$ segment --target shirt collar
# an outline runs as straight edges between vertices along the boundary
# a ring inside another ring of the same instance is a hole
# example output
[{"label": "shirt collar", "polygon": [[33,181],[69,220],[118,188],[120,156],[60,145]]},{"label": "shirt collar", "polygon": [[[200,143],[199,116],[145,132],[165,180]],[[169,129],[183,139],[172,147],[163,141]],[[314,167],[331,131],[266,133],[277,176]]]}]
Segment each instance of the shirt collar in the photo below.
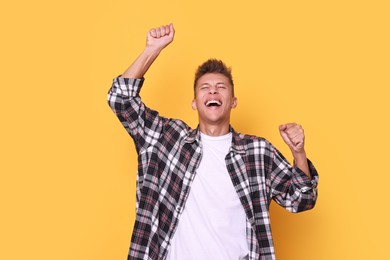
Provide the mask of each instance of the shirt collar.
[{"label": "shirt collar", "polygon": [[187,134],[188,135],[184,138],[184,142],[187,143],[199,142],[200,140],[200,135],[199,126],[195,129],[190,129]]},{"label": "shirt collar", "polygon": [[[231,133],[232,131],[232,143],[231,150],[237,153],[241,154],[245,154],[245,150],[244,141],[242,134],[239,133],[234,130],[232,126],[228,126]],[[199,126],[195,129],[191,129],[188,133],[186,137],[184,138],[184,142],[187,143],[200,142],[200,133]]]},{"label": "shirt collar", "polygon": [[233,134],[232,139],[232,143],[231,150],[235,152],[240,154],[244,154],[246,153],[244,144],[245,146],[243,135],[237,132],[230,126],[230,130],[232,133]]}]

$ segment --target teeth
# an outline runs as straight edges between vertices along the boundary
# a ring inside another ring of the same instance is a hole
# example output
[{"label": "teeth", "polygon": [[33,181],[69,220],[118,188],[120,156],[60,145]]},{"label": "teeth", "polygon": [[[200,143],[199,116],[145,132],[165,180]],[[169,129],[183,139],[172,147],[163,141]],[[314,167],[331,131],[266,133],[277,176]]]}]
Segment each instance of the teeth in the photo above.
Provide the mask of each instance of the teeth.
[{"label": "teeth", "polygon": [[210,100],[212,101],[208,101],[206,104],[206,106],[210,106],[214,105],[219,106],[221,105],[221,102],[216,100]]}]

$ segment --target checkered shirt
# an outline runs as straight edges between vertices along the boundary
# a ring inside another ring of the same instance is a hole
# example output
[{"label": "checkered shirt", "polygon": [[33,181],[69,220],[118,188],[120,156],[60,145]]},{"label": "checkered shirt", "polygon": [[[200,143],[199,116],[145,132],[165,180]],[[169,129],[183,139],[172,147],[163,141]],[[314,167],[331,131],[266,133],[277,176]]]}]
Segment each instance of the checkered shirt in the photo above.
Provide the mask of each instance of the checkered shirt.
[{"label": "checkered shirt", "polygon": [[[182,121],[163,117],[153,110],[145,106],[139,95],[144,79],[135,79],[116,77],[108,94],[108,103],[134,141],[138,156],[138,167],[136,197],[136,217],[131,242],[128,259],[166,259],[172,238],[176,229],[198,167],[202,156],[202,146],[199,129],[192,129]],[[225,158],[226,166],[247,217],[247,238],[250,260],[260,259],[264,260],[275,259],[274,249],[271,231],[269,209],[272,199],[291,212],[299,212],[313,208],[317,198],[317,192],[318,174],[312,163],[308,161],[312,177],[311,179],[298,168],[291,166],[275,147],[263,138],[241,134],[230,128],[233,136],[231,148]]]}]

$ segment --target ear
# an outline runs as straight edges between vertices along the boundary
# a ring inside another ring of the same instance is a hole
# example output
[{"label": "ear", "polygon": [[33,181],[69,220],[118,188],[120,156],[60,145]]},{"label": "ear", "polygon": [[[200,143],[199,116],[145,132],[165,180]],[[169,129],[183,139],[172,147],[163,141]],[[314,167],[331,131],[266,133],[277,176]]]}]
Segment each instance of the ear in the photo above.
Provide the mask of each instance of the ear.
[{"label": "ear", "polygon": [[197,106],[195,100],[196,99],[192,100],[192,108],[193,110],[197,110]]},{"label": "ear", "polygon": [[233,102],[231,108],[236,108],[237,107],[238,101],[236,97],[233,97]]}]

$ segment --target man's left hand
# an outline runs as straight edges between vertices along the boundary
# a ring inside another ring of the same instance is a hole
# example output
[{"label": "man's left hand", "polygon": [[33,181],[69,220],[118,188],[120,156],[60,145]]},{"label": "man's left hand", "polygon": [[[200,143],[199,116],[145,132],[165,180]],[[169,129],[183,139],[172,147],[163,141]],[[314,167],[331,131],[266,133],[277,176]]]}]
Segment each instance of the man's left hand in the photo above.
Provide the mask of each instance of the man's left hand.
[{"label": "man's left hand", "polygon": [[282,137],[284,141],[289,147],[293,153],[304,153],[304,143],[305,139],[304,132],[302,126],[296,123],[287,123],[289,124],[284,124],[279,126],[279,130]]}]

